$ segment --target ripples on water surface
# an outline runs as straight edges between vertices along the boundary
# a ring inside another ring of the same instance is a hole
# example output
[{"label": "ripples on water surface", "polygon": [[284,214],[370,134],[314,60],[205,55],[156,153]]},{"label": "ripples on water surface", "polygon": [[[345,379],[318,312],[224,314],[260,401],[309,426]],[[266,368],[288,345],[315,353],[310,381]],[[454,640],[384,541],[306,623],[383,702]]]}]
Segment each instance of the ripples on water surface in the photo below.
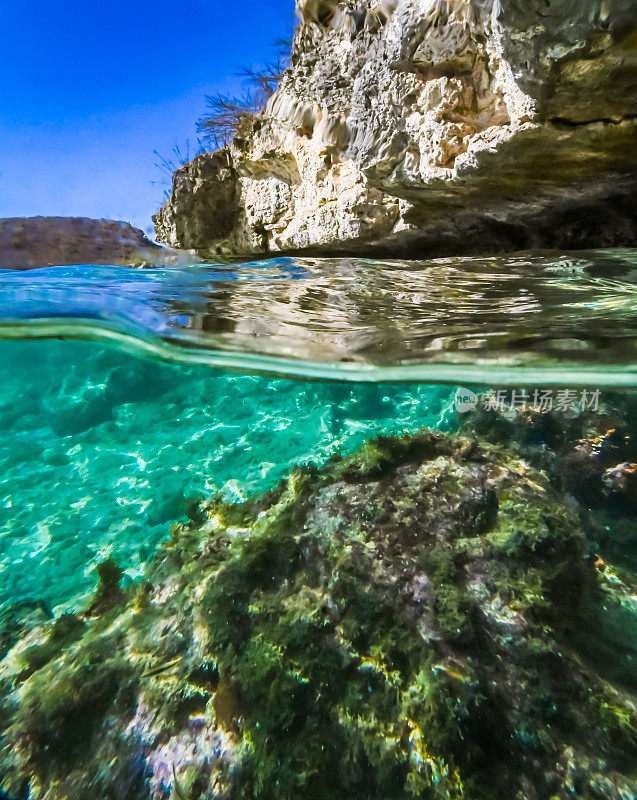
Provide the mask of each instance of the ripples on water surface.
[{"label": "ripples on water surface", "polygon": [[0,278],[0,337],[19,339],[53,335],[112,340],[122,346],[186,363],[203,363],[296,376],[359,380],[456,380],[533,381],[631,383],[637,358],[637,251],[611,250],[592,253],[521,255],[511,257],[443,259],[426,262],[384,262],[355,259],[277,259],[234,266],[196,264],[159,271],[95,266],[59,267],[23,272],[6,271]]},{"label": "ripples on water surface", "polygon": [[[521,255],[515,257],[447,259],[419,263],[354,260],[277,259],[236,266],[198,264],[155,271],[84,265],[0,273],[0,467],[0,602],[26,595],[71,605],[93,585],[92,566],[113,554],[134,578],[174,519],[183,518],[186,498],[221,492],[237,498],[272,485],[296,463],[322,462],[338,448],[348,451],[374,433],[414,430],[422,425],[447,428],[454,426],[454,384],[626,386],[635,385],[637,334],[637,252],[616,250],[596,253]],[[318,383],[288,379],[302,377],[323,378]]]}]

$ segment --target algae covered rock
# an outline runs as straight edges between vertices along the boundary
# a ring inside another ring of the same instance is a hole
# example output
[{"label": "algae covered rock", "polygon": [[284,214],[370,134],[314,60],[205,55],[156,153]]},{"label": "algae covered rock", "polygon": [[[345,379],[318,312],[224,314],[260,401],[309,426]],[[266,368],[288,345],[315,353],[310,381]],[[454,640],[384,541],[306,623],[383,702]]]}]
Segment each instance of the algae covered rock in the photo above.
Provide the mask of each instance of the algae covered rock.
[{"label": "algae covered rock", "polygon": [[637,497],[637,396],[633,391],[621,394],[607,393],[596,411],[583,411],[577,407],[564,410],[541,411],[536,408],[494,410],[482,408],[467,415],[464,421],[465,429],[474,431],[492,443],[507,442],[535,467],[546,474],[552,485],[577,503],[582,524],[586,532],[589,551],[633,572],[637,569],[637,525],[634,520]]},{"label": "algae covered rock", "polygon": [[476,431],[493,443],[507,441],[537,468],[545,473],[553,486],[564,493],[577,510],[586,541],[586,555],[600,574],[591,591],[587,593],[580,614],[581,620],[574,632],[582,653],[600,674],[633,690],[637,687],[637,527],[635,516],[635,462],[637,458],[637,394],[629,392],[620,395],[608,392],[595,411],[583,411],[578,407],[557,411],[542,411],[532,408],[510,412],[480,410],[469,415],[465,422],[467,429]]},{"label": "algae covered rock", "polygon": [[43,622],[52,618],[53,614],[47,604],[42,601],[25,600],[7,605],[0,614],[0,658],[4,658],[9,649],[31,628]]},{"label": "algae covered rock", "polygon": [[95,593],[86,611],[87,616],[98,616],[106,612],[112,608],[122,603],[124,599],[124,593],[120,587],[120,583],[123,573],[121,569],[114,559],[110,558],[98,564],[96,570],[98,577],[98,585]]},{"label": "algae covered rock", "polygon": [[[176,525],[148,569],[146,581],[123,590],[125,601],[69,628],[58,650],[49,646],[56,623],[46,623],[16,642],[1,664],[0,787],[18,797],[57,798],[296,798],[521,798],[630,798],[637,792],[636,714],[632,689],[623,679],[595,667],[582,642],[598,635],[595,598],[599,592],[617,607],[617,625],[631,619],[630,588],[594,566],[577,509],[524,456],[470,436],[449,437],[424,430],[416,434],[372,440],[351,456],[334,458],[322,468],[298,468],[274,490],[237,505],[214,499],[203,503],[187,524]],[[21,667],[29,647],[48,645],[48,660],[27,675]]]}]

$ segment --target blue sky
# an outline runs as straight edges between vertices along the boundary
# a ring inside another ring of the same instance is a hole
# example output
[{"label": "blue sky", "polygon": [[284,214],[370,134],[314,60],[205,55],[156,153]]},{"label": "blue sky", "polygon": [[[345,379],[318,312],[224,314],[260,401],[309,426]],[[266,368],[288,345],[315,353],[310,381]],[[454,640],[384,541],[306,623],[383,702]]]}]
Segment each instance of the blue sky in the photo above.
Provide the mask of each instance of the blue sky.
[{"label": "blue sky", "polygon": [[292,32],[294,0],[187,0],[0,0],[0,217],[42,215],[75,215],[124,219],[149,232],[152,214],[158,208],[165,186],[152,183],[165,178],[155,165],[154,149],[168,156],[173,146],[196,141],[196,121],[205,109],[204,93],[241,90],[240,81],[233,75],[243,66],[256,65],[271,56],[273,41]]}]

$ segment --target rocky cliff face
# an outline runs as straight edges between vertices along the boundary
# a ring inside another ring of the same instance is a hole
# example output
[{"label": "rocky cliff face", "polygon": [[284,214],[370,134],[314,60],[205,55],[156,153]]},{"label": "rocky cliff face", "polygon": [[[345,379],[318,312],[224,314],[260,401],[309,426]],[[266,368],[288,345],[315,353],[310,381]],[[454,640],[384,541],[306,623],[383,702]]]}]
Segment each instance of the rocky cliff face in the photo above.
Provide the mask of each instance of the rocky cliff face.
[{"label": "rocky cliff face", "polygon": [[293,47],[292,64],[262,115],[244,120],[229,148],[200,156],[176,172],[171,198],[154,218],[159,239],[175,246],[219,252],[250,253],[309,250],[390,253],[443,253],[535,246],[585,246],[634,242],[637,124],[637,4],[632,0],[341,0],[296,0],[300,23]]}]

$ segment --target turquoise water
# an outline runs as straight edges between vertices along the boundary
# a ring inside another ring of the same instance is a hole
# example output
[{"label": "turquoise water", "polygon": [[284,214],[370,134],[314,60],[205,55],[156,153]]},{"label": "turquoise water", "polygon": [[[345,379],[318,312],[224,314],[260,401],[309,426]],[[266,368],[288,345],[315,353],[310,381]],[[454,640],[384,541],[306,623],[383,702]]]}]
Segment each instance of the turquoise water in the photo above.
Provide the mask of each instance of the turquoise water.
[{"label": "turquoise water", "polygon": [[196,264],[159,271],[85,265],[0,273],[0,603],[19,598],[42,598],[60,609],[74,608],[94,585],[93,565],[111,555],[119,561],[129,581],[136,578],[173,521],[184,520],[189,498],[220,494],[236,500],[272,486],[297,463],[323,462],[336,451],[348,452],[374,434],[413,431],[422,426],[447,429],[455,425],[454,390],[459,383],[492,386],[629,386],[637,383],[637,252],[621,250],[590,253],[539,253],[500,258],[440,259],[428,262],[383,262],[354,259],[278,259],[235,266]]},{"label": "turquoise water", "polygon": [[566,253],[525,253],[506,257],[437,259],[429,261],[376,261],[361,259],[276,259],[233,266],[206,264],[143,270],[87,265],[19,271],[0,270],[0,340],[63,337],[106,341],[131,352],[177,362],[321,380],[441,382],[550,383],[633,385],[637,382],[637,250],[612,250]]},{"label": "turquoise water", "polygon": [[267,377],[223,373],[204,366],[191,368],[138,358],[98,343],[46,341],[0,344],[0,603],[17,597],[43,598],[53,605],[73,607],[94,585],[94,564],[112,555],[133,579],[174,522],[185,519],[186,499],[221,494],[239,500],[253,492],[270,488],[296,464],[324,461],[338,449],[346,453],[377,432],[393,433],[425,426],[448,427],[454,417],[449,386],[313,383]]},{"label": "turquoise water", "polygon": [[[159,800],[381,798],[636,798],[637,654],[637,426],[637,251],[615,250],[411,262],[281,259],[232,266],[203,264],[144,270],[85,265],[0,274],[0,798]],[[351,457],[299,472],[264,497],[298,465],[323,465],[337,452]],[[420,434],[369,442],[376,434]]]}]

